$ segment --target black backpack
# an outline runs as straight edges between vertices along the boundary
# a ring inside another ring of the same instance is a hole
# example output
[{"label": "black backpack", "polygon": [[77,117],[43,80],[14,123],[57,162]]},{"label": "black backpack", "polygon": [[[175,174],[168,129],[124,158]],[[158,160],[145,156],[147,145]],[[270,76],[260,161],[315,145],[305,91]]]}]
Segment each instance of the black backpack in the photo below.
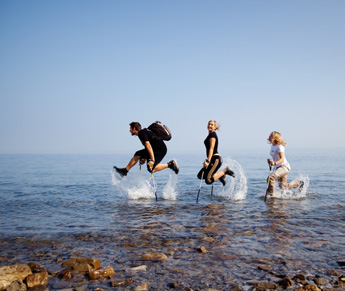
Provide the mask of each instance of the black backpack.
[{"label": "black backpack", "polygon": [[172,137],[171,132],[167,126],[166,125],[162,125],[160,121],[157,121],[153,123],[147,128],[156,134],[158,138],[162,140],[169,141]]}]

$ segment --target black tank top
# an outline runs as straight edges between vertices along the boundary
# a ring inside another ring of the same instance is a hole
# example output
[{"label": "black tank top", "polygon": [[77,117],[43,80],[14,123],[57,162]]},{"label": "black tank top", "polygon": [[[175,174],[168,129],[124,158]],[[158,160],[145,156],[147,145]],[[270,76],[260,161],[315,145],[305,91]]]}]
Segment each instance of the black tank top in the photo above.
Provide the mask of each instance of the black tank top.
[{"label": "black tank top", "polygon": [[214,156],[214,154],[218,154],[218,137],[216,133],[217,132],[211,132],[207,137],[204,142],[206,149],[206,156],[208,156],[210,148],[210,140],[211,138],[215,138],[216,140],[214,149],[213,154]]}]

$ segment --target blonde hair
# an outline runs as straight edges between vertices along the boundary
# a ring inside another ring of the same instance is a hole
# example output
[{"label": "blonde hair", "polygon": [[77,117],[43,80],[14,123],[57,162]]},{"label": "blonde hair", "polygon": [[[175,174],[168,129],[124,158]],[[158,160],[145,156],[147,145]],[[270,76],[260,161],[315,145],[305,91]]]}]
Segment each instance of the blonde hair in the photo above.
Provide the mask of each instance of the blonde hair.
[{"label": "blonde hair", "polygon": [[209,122],[207,123],[214,122],[215,126],[215,130],[219,130],[220,126],[220,124],[215,120],[209,120]]},{"label": "blonde hair", "polygon": [[288,143],[284,141],[281,134],[279,132],[275,131],[273,131],[270,136],[271,137],[272,135],[271,142],[268,138],[269,143],[273,144],[274,145],[282,145],[284,146]]}]

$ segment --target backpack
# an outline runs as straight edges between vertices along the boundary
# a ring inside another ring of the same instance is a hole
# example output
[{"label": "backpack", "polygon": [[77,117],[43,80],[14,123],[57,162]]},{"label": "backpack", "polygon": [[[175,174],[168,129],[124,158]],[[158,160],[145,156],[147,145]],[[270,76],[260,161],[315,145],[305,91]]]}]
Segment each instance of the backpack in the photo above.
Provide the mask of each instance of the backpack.
[{"label": "backpack", "polygon": [[153,123],[147,128],[156,134],[158,138],[162,140],[169,141],[172,137],[171,132],[167,126],[166,125],[162,125],[160,121],[157,121]]}]

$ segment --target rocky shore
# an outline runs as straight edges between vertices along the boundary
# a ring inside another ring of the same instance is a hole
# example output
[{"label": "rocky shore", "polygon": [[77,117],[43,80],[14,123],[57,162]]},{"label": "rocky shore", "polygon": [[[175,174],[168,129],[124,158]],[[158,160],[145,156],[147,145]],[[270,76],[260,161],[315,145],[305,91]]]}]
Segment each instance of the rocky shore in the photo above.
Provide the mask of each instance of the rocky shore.
[{"label": "rocky shore", "polygon": [[[345,290],[345,277],[341,272],[344,262],[338,260],[339,270],[332,269],[327,270],[326,274],[306,275],[301,272],[292,276],[275,273],[269,263],[264,261],[254,262],[258,269],[266,273],[266,280],[254,280],[237,284],[229,281],[224,288],[219,289],[216,282],[203,282],[204,288],[195,287],[188,284],[183,270],[166,268],[164,264],[169,265],[170,256],[162,253],[145,253],[132,267],[123,269],[120,264],[112,266],[103,267],[97,258],[72,258],[63,262],[58,257],[55,261],[55,268],[48,269],[36,263],[8,265],[0,267],[0,290],[15,291],[42,291],[49,290],[80,291],[92,290],[97,291],[112,289],[141,291],[148,290],[179,290],[192,291],[249,290],[282,290],[286,289],[302,291],[335,290],[340,291]],[[157,266],[161,271],[151,280],[144,279],[142,274]],[[205,247],[195,248],[196,254],[208,252]],[[157,282],[163,274],[163,284]],[[197,280],[202,281],[202,276],[197,276]],[[170,277],[175,279],[171,281],[166,280]],[[171,276],[174,272],[175,276]]]}]

